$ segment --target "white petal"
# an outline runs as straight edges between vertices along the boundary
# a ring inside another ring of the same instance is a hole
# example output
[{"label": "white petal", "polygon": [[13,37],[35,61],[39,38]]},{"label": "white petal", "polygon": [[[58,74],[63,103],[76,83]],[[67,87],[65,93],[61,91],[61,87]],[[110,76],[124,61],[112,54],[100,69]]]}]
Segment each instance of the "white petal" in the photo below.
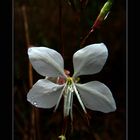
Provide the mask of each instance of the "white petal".
[{"label": "white petal", "polygon": [[74,72],[73,78],[74,77],[76,77],[80,75],[85,75],[98,73],[103,67],[106,61],[108,55],[108,51],[104,43],[98,43],[100,44],[95,44],[89,45],[84,48],[77,51],[73,56]]},{"label": "white petal", "polygon": [[62,56],[56,51],[52,49],[44,47],[32,47],[28,49],[28,53],[30,61],[33,67],[40,75],[45,76],[47,75],[49,77],[56,77],[61,75],[65,76],[64,71],[64,64]]},{"label": "white petal", "polygon": [[99,111],[106,113],[111,112],[116,110],[116,105],[113,97],[111,92],[107,86],[100,82],[96,81],[91,81],[93,82],[89,82],[84,84],[76,84],[76,86],[86,107],[92,110],[96,110]]},{"label": "white petal", "polygon": [[37,107],[42,108],[50,108],[56,105],[57,101],[58,100],[62,89],[64,85],[58,85],[53,83],[46,79],[43,79],[39,80],[34,84],[32,88],[27,95],[27,99],[29,102]]}]

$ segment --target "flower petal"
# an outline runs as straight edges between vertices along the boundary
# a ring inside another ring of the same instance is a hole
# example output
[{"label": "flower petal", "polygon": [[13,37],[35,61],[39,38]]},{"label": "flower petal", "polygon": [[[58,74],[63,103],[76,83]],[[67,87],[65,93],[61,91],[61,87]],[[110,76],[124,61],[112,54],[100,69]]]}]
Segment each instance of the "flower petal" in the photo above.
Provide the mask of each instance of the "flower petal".
[{"label": "flower petal", "polygon": [[55,77],[60,76],[62,75],[66,77],[64,71],[64,64],[62,56],[56,51],[52,49],[44,47],[32,47],[28,49],[28,53],[30,61],[33,67],[40,75],[45,76],[47,75],[49,77]]},{"label": "flower petal", "polygon": [[104,43],[100,43],[98,44],[93,44],[89,45],[84,48],[77,51],[73,56],[74,72],[73,78],[74,77],[76,77],[80,75],[85,75],[98,73],[101,70],[105,63],[108,55],[108,51]]},{"label": "flower petal", "polygon": [[62,89],[64,85],[58,85],[49,81],[50,80],[44,79],[40,79],[42,80],[39,80],[34,84],[32,88],[27,95],[27,100],[32,104],[37,107],[42,108],[51,108],[56,105],[57,101],[58,100]]},{"label": "flower petal", "polygon": [[93,82],[89,82],[84,84],[76,84],[76,86],[86,107],[92,110],[96,110],[99,111],[106,113],[111,112],[116,110],[116,105],[113,97],[111,92],[107,86],[100,82],[96,81],[91,81]]}]

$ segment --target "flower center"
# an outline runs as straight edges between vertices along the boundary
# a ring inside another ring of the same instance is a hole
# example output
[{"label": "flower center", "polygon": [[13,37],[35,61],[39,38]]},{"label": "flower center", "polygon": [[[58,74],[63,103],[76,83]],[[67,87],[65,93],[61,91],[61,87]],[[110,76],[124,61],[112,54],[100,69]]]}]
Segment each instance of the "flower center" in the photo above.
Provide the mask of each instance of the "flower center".
[{"label": "flower center", "polygon": [[67,77],[67,79],[68,85],[72,84],[73,80],[73,78],[71,77]]},{"label": "flower center", "polygon": [[67,77],[66,82],[67,80],[68,85],[72,84],[73,83],[77,83],[81,80],[80,79],[79,77],[75,78],[71,77]]}]

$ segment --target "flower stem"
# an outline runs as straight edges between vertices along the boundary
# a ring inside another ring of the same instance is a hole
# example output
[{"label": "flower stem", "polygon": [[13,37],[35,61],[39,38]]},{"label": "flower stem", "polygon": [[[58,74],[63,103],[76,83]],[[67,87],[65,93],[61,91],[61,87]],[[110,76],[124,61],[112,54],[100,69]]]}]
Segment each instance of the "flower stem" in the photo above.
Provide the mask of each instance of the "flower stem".
[{"label": "flower stem", "polygon": [[103,6],[101,10],[100,11],[100,12],[95,21],[90,30],[83,40],[81,42],[80,47],[84,47],[83,46],[85,43],[87,39],[90,35],[93,31],[94,33],[94,30],[100,26],[101,24],[106,18],[107,17],[110,10],[112,6],[113,0],[108,0]]}]

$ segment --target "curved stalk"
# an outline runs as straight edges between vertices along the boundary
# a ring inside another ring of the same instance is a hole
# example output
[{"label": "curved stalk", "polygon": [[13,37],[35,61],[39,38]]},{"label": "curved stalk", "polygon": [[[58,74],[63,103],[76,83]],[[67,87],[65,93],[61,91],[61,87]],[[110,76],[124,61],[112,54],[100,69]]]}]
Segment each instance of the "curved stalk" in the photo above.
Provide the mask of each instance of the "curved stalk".
[{"label": "curved stalk", "polygon": [[95,21],[90,30],[83,40],[82,41],[80,45],[82,48],[85,43],[87,39],[94,30],[99,27],[102,22],[106,19],[109,13],[112,6],[113,0],[109,0],[103,5],[102,9],[101,9],[99,14]]}]

